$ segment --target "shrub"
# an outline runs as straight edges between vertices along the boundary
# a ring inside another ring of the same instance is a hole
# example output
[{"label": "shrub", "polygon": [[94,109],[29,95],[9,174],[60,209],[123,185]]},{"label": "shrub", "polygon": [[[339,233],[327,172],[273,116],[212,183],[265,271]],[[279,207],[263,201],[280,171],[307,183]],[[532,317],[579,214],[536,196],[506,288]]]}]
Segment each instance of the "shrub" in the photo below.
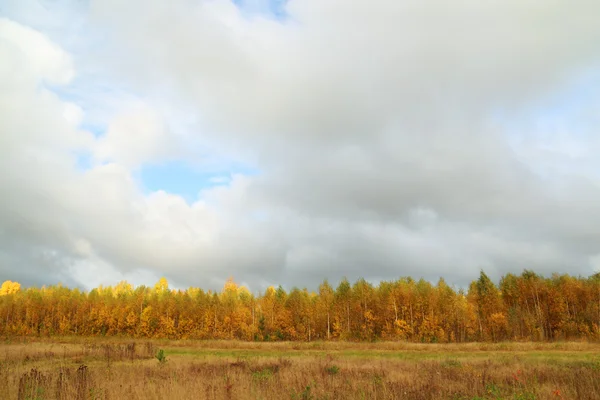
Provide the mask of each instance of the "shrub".
[{"label": "shrub", "polygon": [[161,365],[165,364],[167,362],[167,358],[163,349],[159,349],[156,354],[155,357]]},{"label": "shrub", "polygon": [[338,366],[334,365],[325,368],[326,372],[330,375],[335,375],[339,373],[340,369]]}]

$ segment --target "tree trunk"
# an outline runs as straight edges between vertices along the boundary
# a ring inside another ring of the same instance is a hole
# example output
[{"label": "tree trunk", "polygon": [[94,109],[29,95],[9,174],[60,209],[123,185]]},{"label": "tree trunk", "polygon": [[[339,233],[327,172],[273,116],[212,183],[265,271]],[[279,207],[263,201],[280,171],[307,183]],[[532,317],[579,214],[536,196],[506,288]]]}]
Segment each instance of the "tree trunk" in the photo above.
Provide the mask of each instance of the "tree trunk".
[{"label": "tree trunk", "polygon": [[347,304],[347,332],[350,333],[350,312],[349,301]]},{"label": "tree trunk", "polygon": [[329,341],[330,337],[330,313],[328,310],[327,315],[327,338]]}]

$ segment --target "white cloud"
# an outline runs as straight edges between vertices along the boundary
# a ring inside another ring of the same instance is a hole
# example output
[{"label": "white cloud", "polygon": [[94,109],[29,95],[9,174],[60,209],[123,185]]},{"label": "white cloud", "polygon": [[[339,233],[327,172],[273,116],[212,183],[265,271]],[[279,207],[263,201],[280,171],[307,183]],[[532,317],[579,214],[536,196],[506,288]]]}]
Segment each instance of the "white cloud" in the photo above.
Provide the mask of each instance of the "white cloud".
[{"label": "white cloud", "polygon": [[5,18],[0,18],[0,37],[3,41],[3,45],[13,47],[13,52],[12,57],[24,57],[17,62],[18,68],[4,72],[12,75],[28,73],[50,84],[55,84],[59,85],[69,83],[72,79],[74,75],[74,71],[70,57],[55,44],[50,41],[46,36],[36,31]]},{"label": "white cloud", "polygon": [[[600,182],[593,172],[596,135],[580,131],[593,126],[594,112],[563,119],[564,129],[545,136],[535,129],[536,105],[567,92],[583,72],[600,68],[600,29],[594,16],[600,12],[595,2],[506,1],[493,3],[383,0],[350,3],[336,0],[290,0],[285,22],[242,13],[230,1],[92,0],[89,13],[80,15],[103,40],[102,50],[70,54],[43,34],[6,19],[0,20],[0,58],[10,62],[0,65],[0,132],[0,183],[9,195],[0,200],[0,234],[9,239],[0,249],[0,258],[40,272],[38,281],[67,276],[88,286],[122,276],[142,280],[165,274],[180,283],[212,285],[230,275],[254,285],[274,283],[315,285],[324,278],[392,278],[402,275],[448,278],[462,284],[484,267],[496,275],[531,267],[543,272],[590,273],[598,253]],[[191,204],[176,194],[160,191],[146,195],[137,186],[134,172],[146,164],[170,160],[202,163],[213,158],[249,164],[261,173],[212,179],[220,185],[202,191]],[[47,81],[73,95],[87,86],[81,82],[71,87],[75,66],[114,85],[115,90],[98,90],[82,105],[78,96],[64,100],[38,83]],[[107,130],[96,137],[79,129],[89,119],[106,124]],[[77,167],[75,152],[88,151],[96,162],[85,172]],[[593,96],[568,100],[593,110],[600,102]],[[585,160],[573,168],[571,160]]]},{"label": "white cloud", "polygon": [[118,115],[111,121],[105,134],[99,139],[95,149],[95,156],[100,161],[113,161],[131,168],[135,168],[145,163],[154,162],[159,162],[174,156],[178,143],[173,143],[174,138],[169,136],[167,128],[159,115],[154,111],[143,105],[139,105]]}]

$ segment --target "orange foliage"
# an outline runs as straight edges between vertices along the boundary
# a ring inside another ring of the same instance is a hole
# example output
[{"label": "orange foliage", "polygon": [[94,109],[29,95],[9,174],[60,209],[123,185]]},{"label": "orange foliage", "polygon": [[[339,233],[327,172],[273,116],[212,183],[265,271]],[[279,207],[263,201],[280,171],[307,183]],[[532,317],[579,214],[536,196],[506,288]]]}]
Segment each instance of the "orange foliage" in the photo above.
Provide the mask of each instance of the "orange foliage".
[{"label": "orange foliage", "polygon": [[263,294],[256,296],[229,279],[219,294],[196,288],[181,291],[170,289],[164,277],[153,287],[135,287],[124,281],[113,287],[99,288],[86,292],[61,286],[22,289],[17,282],[5,281],[0,288],[0,334],[34,336],[72,335],[83,336],[117,336],[184,339],[293,340],[302,341],[338,339],[371,341],[380,339],[425,342],[462,342],[471,341],[600,339],[600,273],[587,278],[556,274],[547,278],[525,270],[520,276],[506,274],[497,287],[483,272],[466,293],[448,286],[442,278],[435,286],[425,281],[406,278],[374,285],[362,279],[352,285],[345,279],[334,289],[326,280],[321,284],[317,293],[295,288],[288,292],[281,287],[269,287]]}]

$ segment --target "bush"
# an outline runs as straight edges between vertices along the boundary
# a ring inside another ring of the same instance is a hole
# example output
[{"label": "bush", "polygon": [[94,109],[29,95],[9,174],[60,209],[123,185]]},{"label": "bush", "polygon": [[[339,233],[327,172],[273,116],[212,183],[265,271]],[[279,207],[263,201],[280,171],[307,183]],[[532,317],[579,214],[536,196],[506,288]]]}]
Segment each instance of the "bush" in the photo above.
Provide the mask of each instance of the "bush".
[{"label": "bush", "polygon": [[167,361],[167,359],[165,353],[163,349],[159,349],[156,354],[155,357],[161,365],[166,363]]},{"label": "bush", "polygon": [[338,366],[334,365],[325,368],[326,372],[330,375],[335,375],[339,373],[340,369]]}]

